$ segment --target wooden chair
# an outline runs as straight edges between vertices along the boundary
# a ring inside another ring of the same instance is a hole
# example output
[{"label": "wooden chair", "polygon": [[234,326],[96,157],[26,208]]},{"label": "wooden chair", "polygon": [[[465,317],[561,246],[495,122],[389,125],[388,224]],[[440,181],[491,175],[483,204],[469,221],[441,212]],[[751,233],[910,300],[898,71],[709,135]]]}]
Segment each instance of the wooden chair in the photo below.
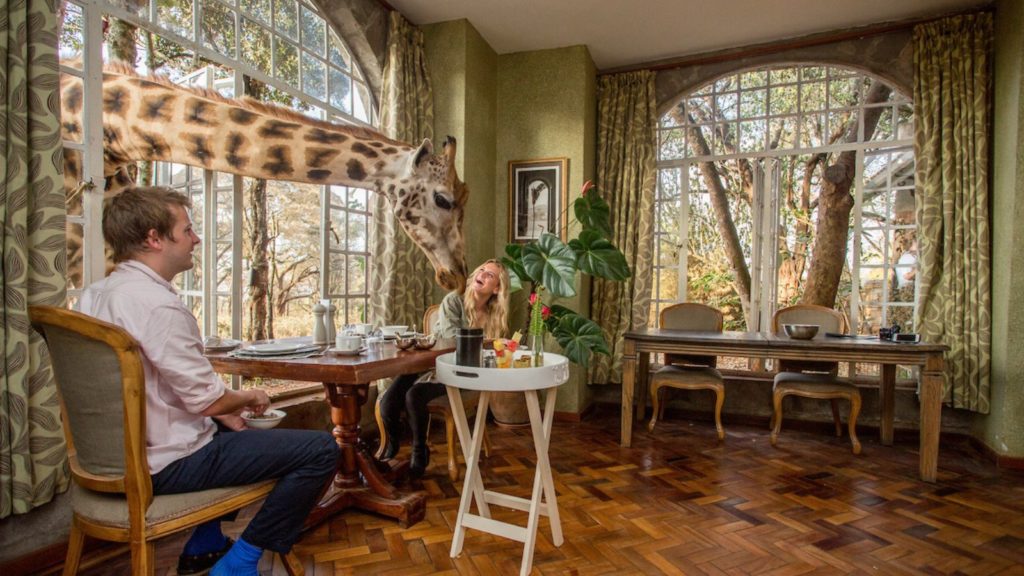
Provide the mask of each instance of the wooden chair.
[{"label": "wooden chair", "polygon": [[[830,400],[837,438],[842,436],[842,428],[838,408],[838,399],[846,399],[851,403],[848,427],[854,455],[861,453],[861,444],[856,435],[856,422],[861,406],[861,397],[858,389],[851,383],[837,377],[838,362],[815,362],[791,360],[779,360],[779,367],[773,383],[773,412],[770,442],[774,446],[781,428],[782,416],[782,400],[787,396],[792,395],[809,398]],[[800,304],[778,310],[773,317],[773,333],[783,334],[783,324],[819,324],[819,332],[846,333],[847,325],[845,315],[838,311],[821,306]]]},{"label": "wooden chair", "polygon": [[[459,478],[459,471],[456,454],[456,445],[457,437],[455,427],[455,421],[447,395],[442,395],[431,400],[427,406],[431,422],[436,417],[443,418],[445,425],[447,452],[447,462],[449,477],[454,482]],[[471,419],[475,414],[479,399],[479,392],[467,391],[462,393],[464,407],[467,413],[467,418]],[[422,326],[425,334],[433,333],[433,325],[440,307],[436,304],[428,307],[424,313]],[[380,447],[377,453],[378,459],[382,456],[387,443],[387,435],[380,412],[379,395],[375,411],[380,435]],[[489,443],[485,432],[483,440],[485,455],[489,457]],[[429,421],[427,432],[429,444]]]},{"label": "wooden chair", "polygon": [[[73,480],[71,488],[73,517],[63,575],[77,573],[86,535],[108,541],[130,543],[132,575],[153,575],[156,558],[154,540],[220,517],[264,498],[274,487],[275,481],[172,495],[154,496],[146,453],[146,401],[144,371],[138,343],[122,328],[73,311],[45,306],[31,306],[29,315],[33,326],[46,339],[60,397]],[[280,555],[288,574],[303,575],[303,567],[292,553]]]},{"label": "wooden chair", "polygon": [[[719,440],[724,439],[725,435],[721,420],[721,411],[724,403],[725,391],[723,378],[716,368],[717,360],[716,356],[701,356],[665,354],[665,366],[652,375],[650,383],[650,392],[653,410],[648,428],[652,433],[658,419],[663,419],[664,405],[660,397],[663,388],[673,388],[686,390],[712,390],[716,396],[716,401],[714,417]],[[723,328],[723,316],[720,310],[698,303],[680,303],[661,310],[659,321],[660,328],[692,331],[721,332]]]}]

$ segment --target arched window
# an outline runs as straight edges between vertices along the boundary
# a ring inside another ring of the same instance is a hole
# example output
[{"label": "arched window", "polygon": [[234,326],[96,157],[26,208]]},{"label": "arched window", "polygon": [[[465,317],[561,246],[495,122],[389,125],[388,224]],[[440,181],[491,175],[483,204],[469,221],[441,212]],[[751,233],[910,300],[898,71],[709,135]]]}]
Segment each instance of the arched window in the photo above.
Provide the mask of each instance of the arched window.
[{"label": "arched window", "polygon": [[[654,291],[651,326],[661,308],[675,301],[700,301],[723,309],[727,315],[727,329],[768,330],[773,310],[800,301],[812,276],[818,287],[834,284],[835,305],[847,313],[854,332],[876,335],[879,327],[899,324],[904,331],[911,330],[915,299],[916,241],[912,107],[908,97],[880,80],[848,68],[823,65],[778,65],[729,74],[687,93],[661,115],[659,128]],[[821,238],[839,239],[840,249],[822,253]]]},{"label": "arched window", "polygon": [[[61,73],[82,78],[84,87],[83,132],[65,141],[65,149],[82,155],[84,181],[102,179],[102,115],[99,104],[101,68],[120,49],[114,42],[129,39],[139,75],[155,72],[179,84],[213,91],[228,98],[247,95],[285,106],[315,118],[337,123],[374,126],[377,115],[363,74],[345,44],[310,0],[137,0],[127,3],[110,0],[67,0],[61,37]],[[269,180],[266,184],[262,221],[249,222],[261,212],[252,209],[254,180],[184,165],[160,163],[150,166],[140,163],[137,182],[171,185],[190,196],[193,202],[192,219],[203,240],[194,269],[177,277],[179,291],[200,320],[204,334],[239,337],[251,315],[245,314],[246,287],[258,273],[266,273],[268,315],[277,320],[274,336],[307,335],[312,297],[332,298],[339,309],[339,322],[360,322],[367,304],[367,237],[371,207],[366,190]],[[103,276],[103,247],[99,223],[102,190],[83,191],[84,202],[69,213],[69,237],[82,237],[84,257],[82,280],[68,287],[72,304],[80,289]],[[270,226],[267,265],[254,262],[255,239],[251,226]],[[122,34],[124,26],[135,29],[134,36]]]}]

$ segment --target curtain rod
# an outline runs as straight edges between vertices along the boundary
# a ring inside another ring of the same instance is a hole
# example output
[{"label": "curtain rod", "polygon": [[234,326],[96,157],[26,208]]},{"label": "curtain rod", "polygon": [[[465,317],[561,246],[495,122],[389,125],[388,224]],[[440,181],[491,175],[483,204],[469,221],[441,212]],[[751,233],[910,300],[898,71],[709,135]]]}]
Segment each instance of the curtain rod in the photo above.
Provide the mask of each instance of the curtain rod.
[{"label": "curtain rod", "polygon": [[713,64],[782,52],[795,49],[805,48],[860,38],[907,30],[920,24],[937,21],[949,17],[994,11],[994,7],[990,5],[979,9],[949,13],[939,16],[925,17],[879,25],[871,25],[855,29],[809,36],[792,40],[761,44],[743,48],[711,52],[655,64],[644,65],[640,64],[618,67],[599,72],[599,76],[642,70],[661,71],[700,65]]}]

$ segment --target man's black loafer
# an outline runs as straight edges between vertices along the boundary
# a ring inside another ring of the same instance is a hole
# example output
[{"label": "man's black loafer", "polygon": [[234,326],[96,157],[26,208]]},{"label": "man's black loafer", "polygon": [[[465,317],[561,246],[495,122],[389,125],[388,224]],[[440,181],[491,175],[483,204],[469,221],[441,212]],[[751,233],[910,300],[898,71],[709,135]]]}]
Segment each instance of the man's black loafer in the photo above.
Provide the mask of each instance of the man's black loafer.
[{"label": "man's black loafer", "polygon": [[187,555],[183,554],[179,556],[177,572],[180,576],[192,575],[196,576],[207,574],[214,564],[230,550],[235,541],[230,538],[226,538],[224,547],[218,551],[194,555]]}]

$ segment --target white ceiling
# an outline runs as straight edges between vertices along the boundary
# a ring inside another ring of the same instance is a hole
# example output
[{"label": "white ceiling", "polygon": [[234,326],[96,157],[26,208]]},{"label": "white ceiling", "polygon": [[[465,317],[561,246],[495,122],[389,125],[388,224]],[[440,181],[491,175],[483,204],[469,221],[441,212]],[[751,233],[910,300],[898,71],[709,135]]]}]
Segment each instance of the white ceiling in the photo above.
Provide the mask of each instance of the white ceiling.
[{"label": "white ceiling", "polygon": [[502,54],[585,44],[599,70],[813,34],[838,29],[939,14],[987,4],[990,0],[387,0],[390,4],[417,25],[467,18],[497,53]]}]

